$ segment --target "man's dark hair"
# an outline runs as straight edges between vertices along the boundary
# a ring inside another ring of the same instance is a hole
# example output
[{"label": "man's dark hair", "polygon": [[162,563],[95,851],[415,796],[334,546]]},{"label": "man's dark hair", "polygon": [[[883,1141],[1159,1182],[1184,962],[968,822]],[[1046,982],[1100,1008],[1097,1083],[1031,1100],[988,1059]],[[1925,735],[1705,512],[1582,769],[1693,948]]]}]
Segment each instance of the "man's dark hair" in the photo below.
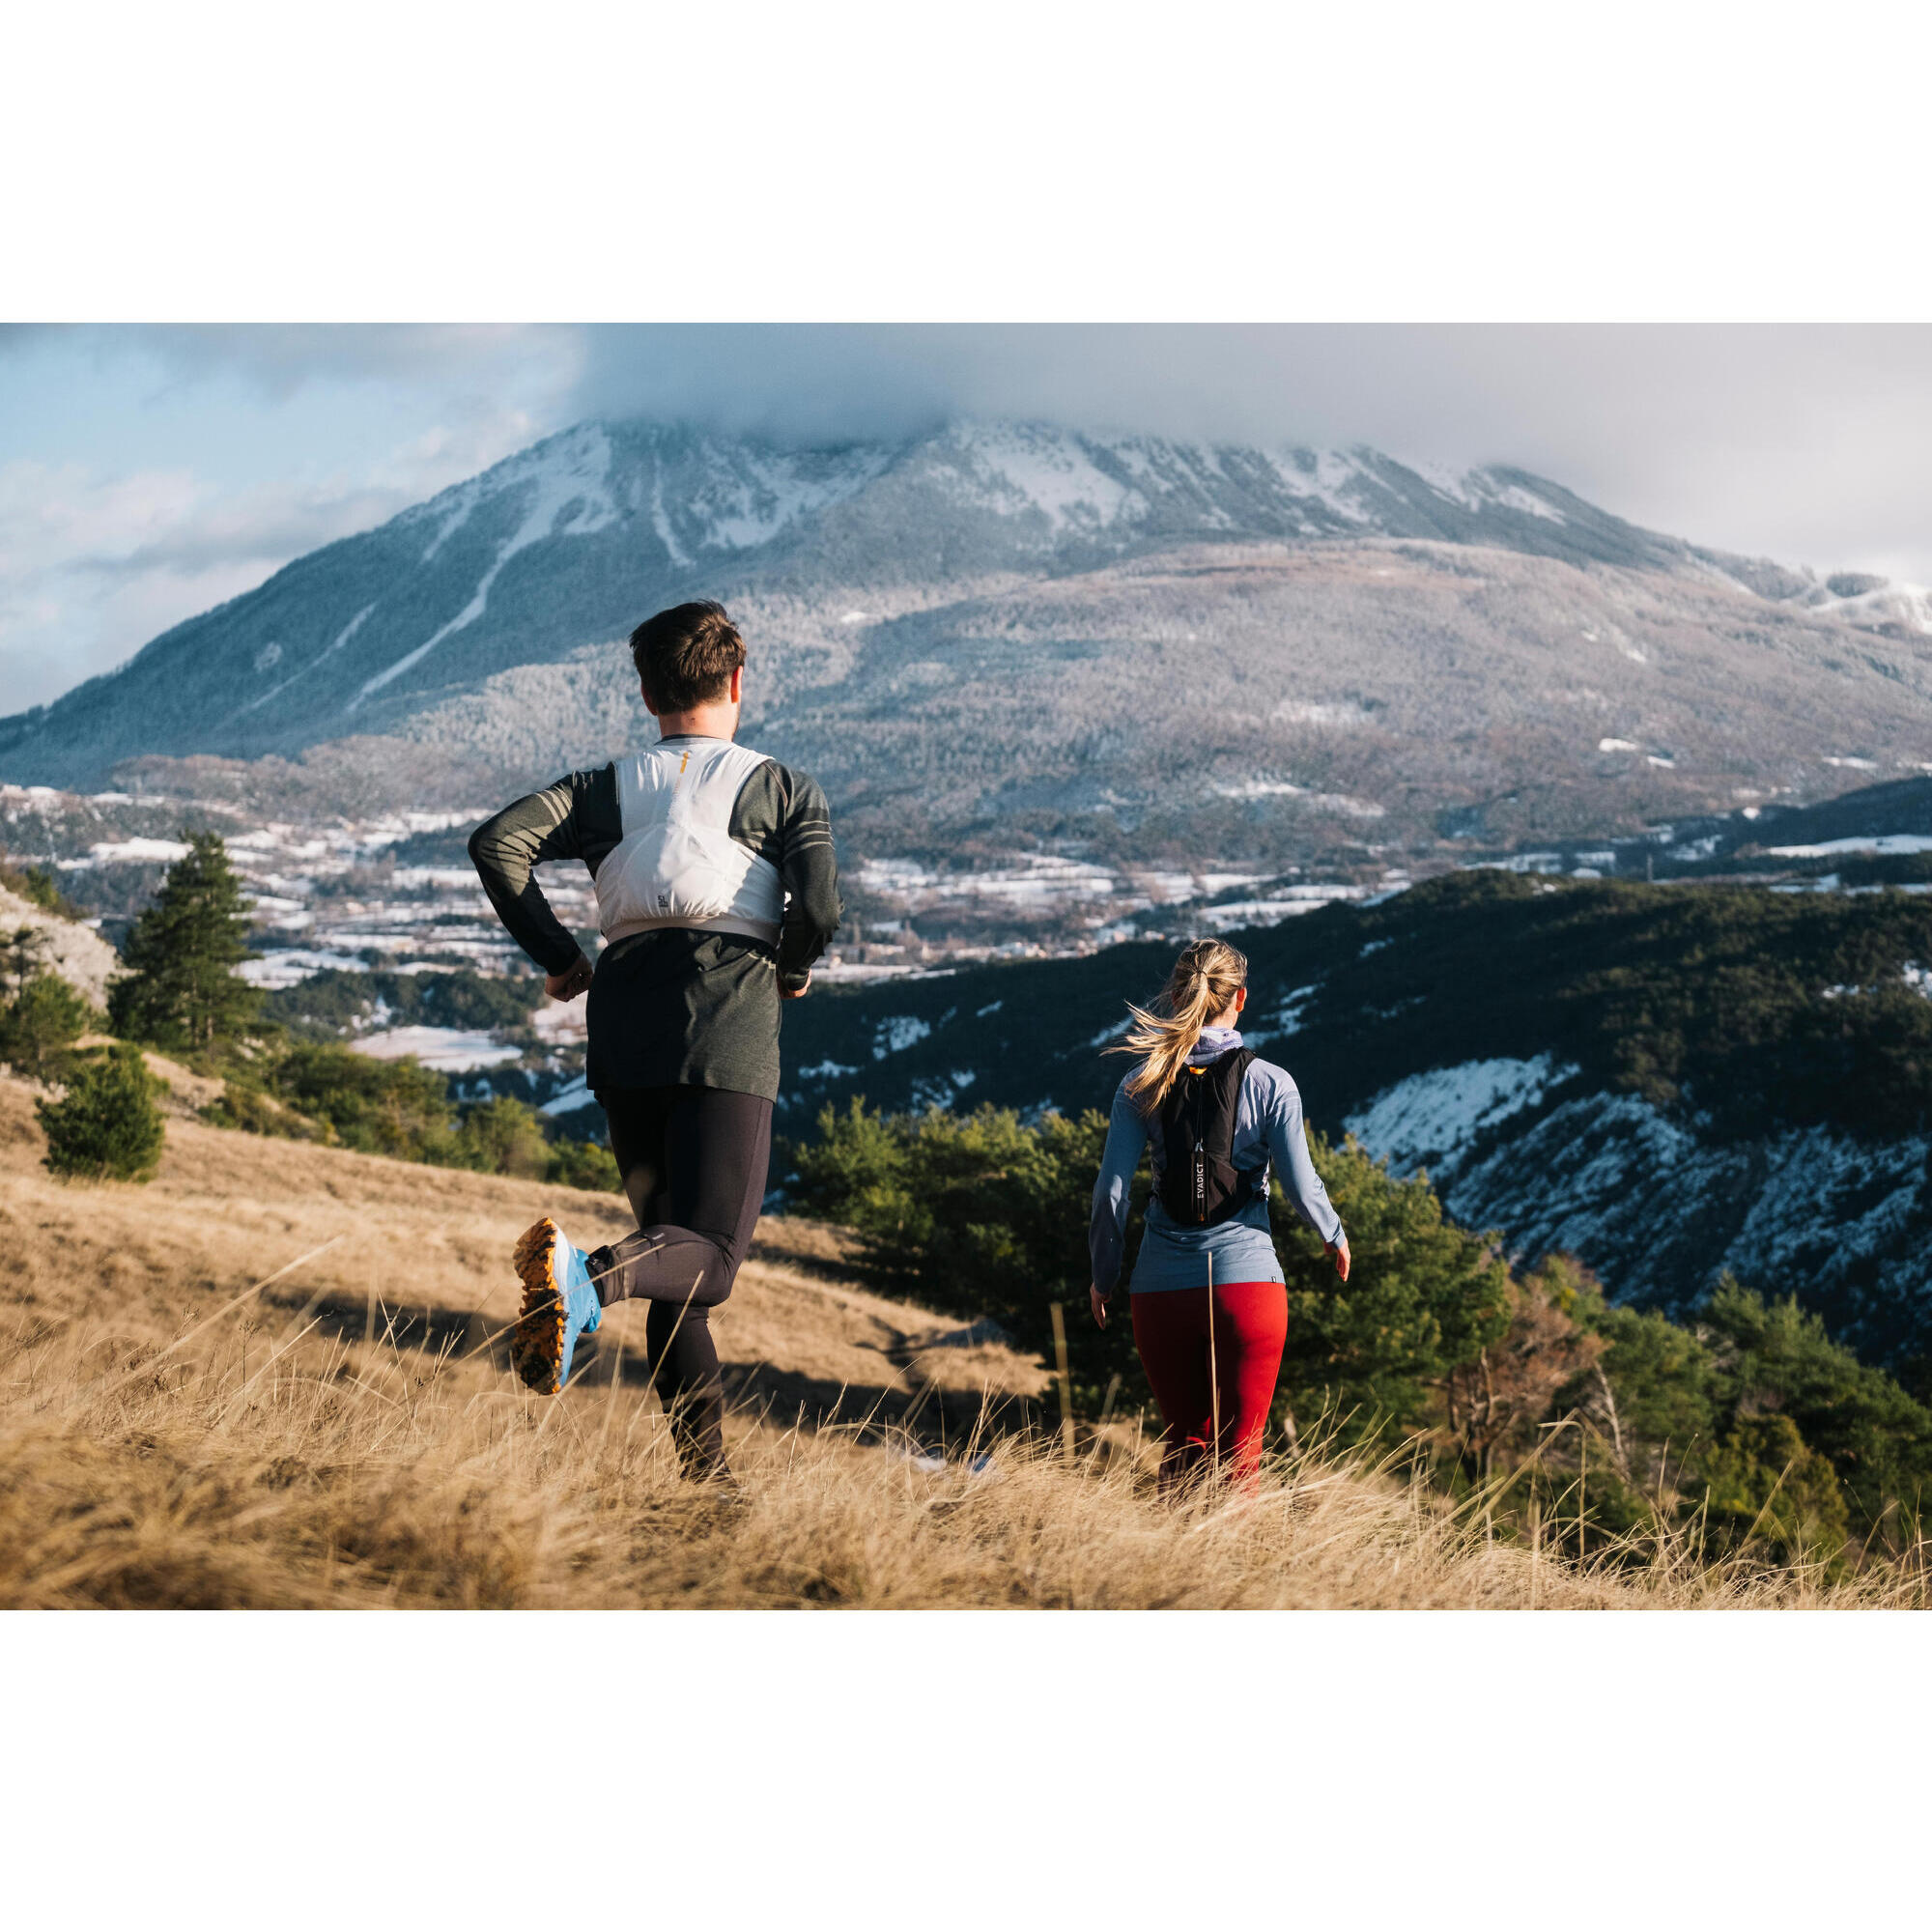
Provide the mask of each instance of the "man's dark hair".
[{"label": "man's dark hair", "polygon": [[630,647],[650,706],[659,714],[683,712],[726,696],[732,671],[745,664],[743,640],[721,604],[703,599],[666,610],[645,620],[630,636]]}]

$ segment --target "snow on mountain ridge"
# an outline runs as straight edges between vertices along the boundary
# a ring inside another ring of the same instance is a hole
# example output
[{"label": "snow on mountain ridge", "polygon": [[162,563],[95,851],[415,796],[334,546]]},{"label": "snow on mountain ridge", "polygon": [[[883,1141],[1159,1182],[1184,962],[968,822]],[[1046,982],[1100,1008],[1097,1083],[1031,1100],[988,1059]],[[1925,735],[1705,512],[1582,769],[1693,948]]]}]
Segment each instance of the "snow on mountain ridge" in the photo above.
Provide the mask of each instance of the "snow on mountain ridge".
[{"label": "snow on mountain ridge", "polygon": [[569,526],[577,533],[606,526],[617,514],[608,487],[612,454],[609,437],[602,423],[586,422],[541,441],[404,513],[398,523],[436,522],[439,528],[420,560],[428,564],[484,501],[532,482],[538,491],[536,509],[549,504],[554,515],[575,498],[584,499],[586,514],[596,520],[586,525],[582,516]]},{"label": "snow on mountain ridge", "polygon": [[[534,491],[520,526],[497,550],[469,604],[423,641],[364,681],[344,708],[353,715],[374,693],[413,668],[449,637],[469,627],[484,614],[493,585],[507,563],[521,552],[551,536],[587,536],[611,526],[619,514],[608,489],[611,459],[611,443],[601,425],[588,423],[548,441],[507,466],[512,471],[498,491],[528,486]],[[473,497],[449,515],[423,560],[428,561],[472,512],[478,497]]]},{"label": "snow on mountain ridge", "polygon": [[[605,528],[629,512],[646,514],[674,562],[688,568],[694,562],[684,544],[695,537],[698,547],[741,550],[764,543],[796,519],[861,491],[891,460],[888,450],[854,448],[843,465],[825,466],[822,452],[763,448],[747,440],[680,431],[666,425],[623,425],[591,420],[561,431],[401,515],[399,523],[435,522],[438,529],[420,560],[428,564],[482,505],[517,489],[533,484],[538,492],[525,522],[541,526],[518,548],[546,535],[586,535]],[[680,537],[665,498],[667,477],[679,455],[697,472],[686,480],[678,511],[687,527]],[[617,452],[612,432],[642,429],[638,448]],[[575,500],[582,506],[567,523],[554,521]]]},{"label": "snow on mountain ridge", "polygon": [[982,501],[1037,509],[1056,528],[1109,526],[1148,509],[1148,498],[1098,469],[1080,439],[1036,425],[968,423],[958,426],[949,440],[970,464],[963,479],[977,486]]},{"label": "snow on mountain ridge", "polygon": [[736,472],[720,474],[713,497],[699,499],[709,511],[708,528],[713,545],[734,551],[753,548],[766,542],[805,517],[857,495],[886,468],[891,458],[885,452],[867,452],[814,478],[806,460],[781,452],[744,456]]},{"label": "snow on mountain ridge", "polygon": [[1347,1119],[1343,1125],[1376,1155],[1388,1157],[1398,1173],[1425,1167],[1439,1179],[1454,1173],[1478,1136],[1540,1102],[1545,1094],[1573,1078],[1580,1070],[1574,1065],[1558,1065],[1547,1052],[1529,1060],[1501,1058],[1468,1062],[1413,1075],[1376,1095],[1367,1106]]},{"label": "snow on mountain ridge", "polygon": [[1925,1135],[1863,1144],[1831,1125],[1793,1128],[1739,1144],[1707,1141],[1636,1096],[1598,1092],[1564,1102],[1532,1122],[1466,1148],[1442,1194],[1447,1208],[1467,1225],[1507,1227],[1513,1246],[1525,1257],[1559,1248],[1580,1254],[1628,1299],[1682,1308],[1685,1281],[1708,1283],[1725,1269],[1755,1283],[1804,1282],[1805,1303],[1824,1312],[1834,1333],[1883,1352],[1932,1293],[1932,1249],[1910,1234],[1932,1208]]},{"label": "snow on mountain ridge", "polygon": [[[784,644],[762,687],[770,699],[836,686],[862,670],[917,707],[943,706],[967,652],[917,611],[955,605],[971,630],[985,598],[1041,579],[1040,617],[1088,637],[1108,602],[1150,598],[1172,608],[1175,641],[1228,643],[1232,630],[1256,630],[1248,598],[1226,601],[1224,577],[1195,599],[1182,577],[1103,582],[1109,565],[1195,545],[1467,545],[1556,563],[1696,577],[1709,563],[1740,588],[1795,602],[1827,586],[1750,559],[1720,558],[1612,516],[1526,472],[1505,469],[1426,473],[1366,446],[1324,450],[1179,441],[1151,435],[1092,434],[1039,422],[960,420],[903,440],[797,446],[679,423],[616,419],[577,424],[369,531],[298,558],[255,590],[156,639],[112,677],[90,681],[46,708],[0,721],[5,776],[96,784],[124,758],[142,755],[289,756],[333,741],[420,739],[425,721],[490,691],[524,709],[490,727],[549,766],[563,747],[536,743],[547,716],[603,714],[608,693],[567,694],[580,651],[617,640],[649,610],[703,593],[742,606]],[[1327,579],[1284,575],[1270,597],[1285,629],[1250,640],[1256,654],[1282,650],[1310,600],[1406,600],[1399,632],[1366,619],[1356,636],[1377,650],[1419,621],[1435,564],[1406,551],[1381,558],[1366,587],[1347,558],[1323,558]],[[1293,698],[1311,725],[1341,717],[1347,688],[1317,688],[1312,664]],[[551,666],[551,696],[496,681]],[[480,747],[437,728],[449,759],[474,761]],[[872,612],[862,635],[837,629],[851,610]],[[1584,594],[1564,579],[1548,585],[1559,603]],[[1373,796],[1354,784],[1321,786],[1322,794]],[[1428,622],[1458,623],[1455,608],[1437,605]],[[994,660],[1000,647],[977,639],[969,656]],[[1488,625],[1484,648],[1516,636]]]},{"label": "snow on mountain ridge", "polygon": [[1848,595],[1834,595],[1827,589],[1814,600],[1807,600],[1807,608],[1820,613],[1837,616],[1861,624],[1896,623],[1919,632],[1932,635],[1932,587],[1900,582],[1884,582],[1873,587]]},{"label": "snow on mountain ridge", "polygon": [[1412,476],[1447,502],[1477,517],[1500,508],[1560,526],[1569,521],[1561,510],[1522,484],[1482,468],[1461,471],[1397,461],[1362,444],[1345,448],[1269,447],[1183,442],[1152,436],[1087,434],[1045,423],[978,422],[955,421],[932,440],[931,469],[952,495],[1000,511],[1037,511],[1054,531],[1119,532],[1148,522],[1159,503],[1188,497],[1205,528],[1235,529],[1236,520],[1219,498],[1236,493],[1253,502],[1259,492],[1296,516],[1299,535],[1399,534],[1390,510],[1415,510],[1400,484]]},{"label": "snow on mountain ridge", "polygon": [[[1373,514],[1345,493],[1351,484],[1358,489],[1364,474],[1363,467],[1353,454],[1330,450],[1296,450],[1270,458],[1276,472],[1293,496],[1315,501],[1350,524],[1367,526],[1374,523]],[[1301,459],[1309,459],[1305,468]]]}]

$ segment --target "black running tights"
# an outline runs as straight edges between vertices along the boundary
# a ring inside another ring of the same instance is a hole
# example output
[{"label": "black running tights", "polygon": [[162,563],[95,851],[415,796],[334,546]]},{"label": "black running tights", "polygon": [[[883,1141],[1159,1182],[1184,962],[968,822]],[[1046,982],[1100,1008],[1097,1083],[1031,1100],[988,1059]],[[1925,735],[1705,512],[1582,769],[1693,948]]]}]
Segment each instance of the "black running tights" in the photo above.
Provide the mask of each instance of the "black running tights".
[{"label": "black running tights", "polygon": [[768,1177],[772,1102],[753,1094],[687,1086],[599,1092],[612,1149],[639,1231],[585,1258],[604,1306],[628,1297],[647,1299],[646,1352],[654,1383],[669,1416],[682,1466],[690,1476],[705,1477],[723,1470],[723,1387],[708,1311],[727,1296],[755,1229]]}]

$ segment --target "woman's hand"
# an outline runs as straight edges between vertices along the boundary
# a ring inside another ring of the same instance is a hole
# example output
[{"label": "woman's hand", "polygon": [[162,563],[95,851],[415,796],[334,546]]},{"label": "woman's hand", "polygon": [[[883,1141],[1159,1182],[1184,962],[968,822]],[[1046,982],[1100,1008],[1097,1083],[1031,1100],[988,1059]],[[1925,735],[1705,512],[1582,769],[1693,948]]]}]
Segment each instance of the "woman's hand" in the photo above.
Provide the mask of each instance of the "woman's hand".
[{"label": "woman's hand", "polygon": [[1095,1324],[1103,1330],[1107,1327],[1109,1319],[1108,1308],[1108,1297],[1102,1294],[1097,1286],[1090,1285],[1090,1305]]},{"label": "woman's hand", "polygon": [[576,959],[562,974],[546,976],[545,990],[550,998],[562,1002],[569,1002],[582,995],[591,985],[593,971],[590,963],[581,952]]},{"label": "woman's hand", "polygon": [[1338,1275],[1345,1283],[1349,1278],[1351,1263],[1350,1253],[1345,1235],[1341,1242],[1324,1244],[1327,1253],[1333,1261]]}]

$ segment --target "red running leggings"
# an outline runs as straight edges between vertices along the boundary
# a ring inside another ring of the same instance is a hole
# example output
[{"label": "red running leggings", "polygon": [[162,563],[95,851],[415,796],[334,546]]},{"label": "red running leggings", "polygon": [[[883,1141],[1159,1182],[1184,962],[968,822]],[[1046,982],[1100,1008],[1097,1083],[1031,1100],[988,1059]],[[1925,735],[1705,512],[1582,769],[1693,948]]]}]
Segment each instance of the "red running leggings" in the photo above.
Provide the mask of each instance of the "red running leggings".
[{"label": "red running leggings", "polygon": [[[1242,1489],[1256,1486],[1264,1427],[1271,1404],[1287,1334],[1287,1295],[1283,1282],[1217,1283],[1213,1290],[1212,1346],[1219,1385],[1219,1459],[1223,1471]],[[1167,1426],[1160,1481],[1169,1488],[1183,1480],[1207,1456],[1213,1424],[1214,1391],[1209,1373],[1208,1291],[1205,1286],[1190,1290],[1149,1292],[1130,1295],[1134,1340]]]}]

